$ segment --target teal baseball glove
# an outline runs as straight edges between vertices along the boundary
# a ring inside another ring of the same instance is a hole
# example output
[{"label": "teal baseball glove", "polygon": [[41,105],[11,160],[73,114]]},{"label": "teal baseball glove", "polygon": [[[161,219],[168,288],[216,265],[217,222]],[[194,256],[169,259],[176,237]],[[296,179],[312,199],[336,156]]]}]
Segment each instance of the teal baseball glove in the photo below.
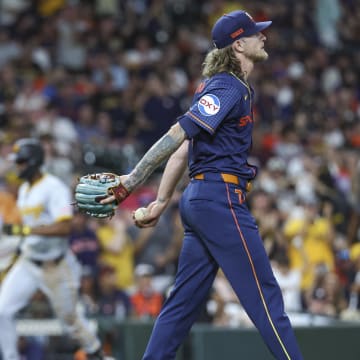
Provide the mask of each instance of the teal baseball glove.
[{"label": "teal baseball glove", "polygon": [[[121,182],[120,176],[110,173],[98,173],[94,174],[90,174],[80,177],[79,181],[75,189],[75,201],[74,205],[78,206],[79,211],[83,212],[93,217],[100,218],[111,218],[114,214],[118,204],[126,198],[130,193]],[[105,204],[101,204],[100,201],[112,195],[115,197],[115,201]]]}]

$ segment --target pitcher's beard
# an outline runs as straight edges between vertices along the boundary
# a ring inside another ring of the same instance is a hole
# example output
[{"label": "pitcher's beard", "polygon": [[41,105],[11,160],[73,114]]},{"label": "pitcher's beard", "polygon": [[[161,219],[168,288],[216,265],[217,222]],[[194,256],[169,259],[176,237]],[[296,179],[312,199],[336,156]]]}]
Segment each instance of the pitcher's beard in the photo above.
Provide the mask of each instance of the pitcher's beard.
[{"label": "pitcher's beard", "polygon": [[267,52],[266,52],[264,48],[259,48],[261,49],[251,49],[251,51],[247,51],[247,52],[243,54],[253,63],[255,63],[267,60],[268,56],[269,56]]},{"label": "pitcher's beard", "polygon": [[255,54],[254,53],[251,57],[251,60],[255,63],[267,60],[269,56],[267,52],[263,49],[260,49],[262,50]]}]

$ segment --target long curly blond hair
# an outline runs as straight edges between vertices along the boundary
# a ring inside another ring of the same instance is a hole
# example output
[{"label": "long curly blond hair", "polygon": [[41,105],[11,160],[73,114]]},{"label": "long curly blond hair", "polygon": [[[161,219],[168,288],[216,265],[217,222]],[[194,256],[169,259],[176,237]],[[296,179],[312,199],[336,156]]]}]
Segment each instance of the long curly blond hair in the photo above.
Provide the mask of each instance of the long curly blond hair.
[{"label": "long curly blond hair", "polygon": [[203,63],[203,67],[202,74],[205,77],[210,77],[218,73],[222,72],[226,72],[235,74],[238,78],[244,78],[244,74],[241,69],[241,65],[238,59],[237,59],[231,46],[229,46],[222,49],[213,49],[207,54]]}]

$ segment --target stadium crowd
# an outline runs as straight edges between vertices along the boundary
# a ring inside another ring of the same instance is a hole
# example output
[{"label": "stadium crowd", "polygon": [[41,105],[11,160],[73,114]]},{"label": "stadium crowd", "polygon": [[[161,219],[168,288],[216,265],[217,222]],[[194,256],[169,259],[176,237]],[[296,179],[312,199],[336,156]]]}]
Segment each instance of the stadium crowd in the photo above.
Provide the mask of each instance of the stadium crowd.
[{"label": "stadium crowd", "polygon": [[[247,199],[257,221],[277,278],[283,291],[286,308],[289,314],[305,313],[343,319],[360,319],[360,52],[360,6],[356,0],[275,0],[271,1],[179,0],[81,0],[13,1],[2,0],[0,4],[0,165],[1,187],[0,200],[15,196],[18,183],[6,159],[15,140],[22,137],[39,137],[46,148],[46,170],[57,175],[72,187],[81,174],[98,171],[127,173],[149,147],[186,111],[198,82],[204,54],[212,47],[209,34],[215,17],[238,8],[246,9],[258,20],[272,19],[274,25],[265,32],[269,59],[253,71],[252,82],[255,88],[255,129],[251,162],[261,168]],[[182,227],[178,215],[177,200],[188,180],[184,178],[169,208],[155,228],[140,230],[133,225],[132,211],[154,199],[161,174],[157,172],[145,185],[125,201],[111,220],[95,220],[75,211],[70,245],[83,267],[81,294],[84,310],[91,316],[112,316],[119,320],[127,318],[155,318],[172,283],[182,236]],[[220,272],[200,320],[222,326],[251,326],[226,280]],[[23,312],[23,316],[49,316],[49,309],[35,305],[46,301],[38,293],[31,307]]]}]

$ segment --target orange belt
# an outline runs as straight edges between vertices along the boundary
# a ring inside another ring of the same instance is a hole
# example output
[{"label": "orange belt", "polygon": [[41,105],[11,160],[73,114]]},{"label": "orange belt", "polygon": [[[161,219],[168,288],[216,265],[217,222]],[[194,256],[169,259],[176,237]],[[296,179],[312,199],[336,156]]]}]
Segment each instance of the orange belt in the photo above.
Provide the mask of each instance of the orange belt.
[{"label": "orange belt", "polygon": [[[237,185],[239,185],[240,184],[239,177],[235,175],[231,174],[223,173],[219,173],[219,174],[221,177],[222,181],[223,181],[226,183],[231,183]],[[199,180],[203,180],[207,179],[206,175],[202,173],[194,175],[194,179]],[[251,189],[252,185],[250,181],[246,181],[245,179],[245,188],[246,192],[249,192]]]}]

